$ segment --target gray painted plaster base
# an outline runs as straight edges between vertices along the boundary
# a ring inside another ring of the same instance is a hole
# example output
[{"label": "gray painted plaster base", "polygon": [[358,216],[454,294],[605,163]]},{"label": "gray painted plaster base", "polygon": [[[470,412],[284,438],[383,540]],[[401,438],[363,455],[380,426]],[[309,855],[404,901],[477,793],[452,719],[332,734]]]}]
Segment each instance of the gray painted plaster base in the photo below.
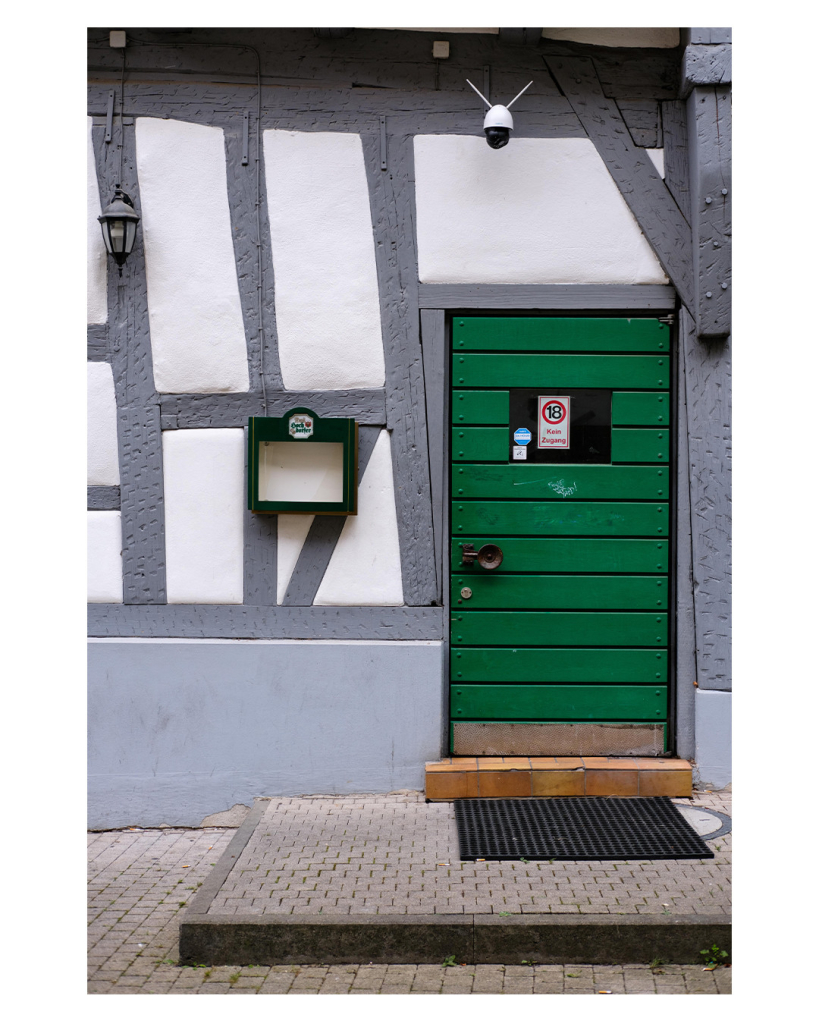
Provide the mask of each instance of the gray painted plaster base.
[{"label": "gray painted plaster base", "polygon": [[89,642],[89,828],[172,825],[197,826],[207,815],[261,795],[373,793],[423,788],[424,763],[440,756],[440,701],[442,644],[432,641],[365,642],[122,642],[101,640]]},{"label": "gray painted plaster base", "polygon": [[731,731],[732,697],[731,692],[698,689],[695,699],[696,764],[694,770],[695,785],[699,788],[723,789],[732,781],[732,735]]},{"label": "gray painted plaster base", "polygon": [[656,958],[672,963],[693,963],[699,960],[698,951],[715,943],[731,952],[731,924],[725,915],[702,916],[648,915],[554,915],[526,914],[500,920],[493,915],[451,914],[429,915],[306,915],[187,915],[180,923],[179,950],[181,963],[219,964],[334,963],[440,963],[450,955],[460,962],[517,964],[528,961],[543,964],[600,964],[649,963]]}]

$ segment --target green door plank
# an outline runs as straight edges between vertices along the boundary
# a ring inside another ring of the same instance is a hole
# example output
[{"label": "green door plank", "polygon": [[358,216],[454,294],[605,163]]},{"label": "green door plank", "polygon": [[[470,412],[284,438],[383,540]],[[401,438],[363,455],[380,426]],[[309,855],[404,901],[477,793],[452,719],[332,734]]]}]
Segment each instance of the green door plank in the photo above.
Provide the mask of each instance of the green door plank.
[{"label": "green door plank", "polygon": [[641,392],[614,392],[612,396],[612,426],[668,426],[670,419],[670,397],[668,393],[661,394]]},{"label": "green door plank", "polygon": [[[451,568],[460,576],[464,575],[496,578],[505,573],[668,573],[669,545],[668,540],[657,540],[621,538],[532,538],[504,537],[481,533],[453,537],[451,545]],[[477,552],[485,543],[498,543],[504,552],[504,559],[500,569],[488,571],[473,563],[473,568],[467,568],[462,561],[462,545],[467,542],[472,543]]]},{"label": "green door plank", "polygon": [[[451,606],[453,610],[510,609],[666,609],[668,600],[668,581],[666,576],[652,576],[498,575],[495,571],[478,574],[459,573],[456,568],[451,578]],[[466,598],[462,597],[461,590],[467,586],[472,593]]]},{"label": "green door plank", "polygon": [[453,461],[470,460],[492,461],[491,460],[507,462],[509,457],[509,432],[508,427],[467,427],[461,428],[455,427],[452,433],[452,444],[451,448]]},{"label": "green door plank", "polygon": [[452,681],[479,682],[648,683],[660,684],[667,682],[667,651],[629,649],[576,648],[468,648],[453,651],[450,659]]},{"label": "green door plank", "polygon": [[657,429],[612,429],[612,463],[623,462],[669,462],[669,430],[665,428]]},{"label": "green door plank", "polygon": [[669,388],[670,361],[668,356],[606,355],[564,355],[455,353],[453,357],[453,383],[455,387],[488,387],[493,389],[514,387],[547,388],[551,391],[561,388]]},{"label": "green door plank", "polygon": [[490,424],[508,425],[509,419],[509,391],[482,391],[458,391],[453,393],[452,408],[452,424]]},{"label": "green door plank", "polygon": [[454,720],[490,719],[495,720],[524,719],[573,720],[665,720],[667,711],[667,686],[536,686],[452,685],[451,690],[451,713]]},{"label": "green door plank", "polygon": [[656,499],[667,500],[669,496],[669,468],[612,466],[606,465],[577,466],[510,463],[502,465],[469,465],[452,468],[452,495],[454,500],[465,498],[501,499],[505,498],[551,500],[558,501],[592,499]]},{"label": "green door plank", "polygon": [[598,318],[464,317],[453,320],[453,350],[536,351],[670,352],[670,331],[668,326],[656,319]]},{"label": "green door plank", "polygon": [[563,611],[475,611],[456,607],[451,617],[451,641],[453,645],[491,645],[524,646],[573,645],[619,647],[656,647],[668,644],[667,614],[650,612]]},{"label": "green door plank", "polygon": [[455,501],[452,506],[452,536],[470,532],[493,533],[498,536],[513,534],[536,535],[653,536],[659,537],[668,535],[668,504],[655,502],[567,502]]}]

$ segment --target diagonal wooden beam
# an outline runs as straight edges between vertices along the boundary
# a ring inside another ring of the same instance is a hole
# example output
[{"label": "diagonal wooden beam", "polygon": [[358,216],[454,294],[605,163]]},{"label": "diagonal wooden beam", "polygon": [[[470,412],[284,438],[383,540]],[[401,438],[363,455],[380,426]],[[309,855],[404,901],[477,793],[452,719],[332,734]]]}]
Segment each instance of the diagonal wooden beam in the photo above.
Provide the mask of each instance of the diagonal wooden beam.
[{"label": "diagonal wooden beam", "polygon": [[691,229],[668,189],[644,150],[634,145],[629,132],[615,101],[604,96],[592,59],[577,57],[543,57],[547,67],[574,111],[605,164],[610,174],[686,308],[692,312],[694,298]]}]

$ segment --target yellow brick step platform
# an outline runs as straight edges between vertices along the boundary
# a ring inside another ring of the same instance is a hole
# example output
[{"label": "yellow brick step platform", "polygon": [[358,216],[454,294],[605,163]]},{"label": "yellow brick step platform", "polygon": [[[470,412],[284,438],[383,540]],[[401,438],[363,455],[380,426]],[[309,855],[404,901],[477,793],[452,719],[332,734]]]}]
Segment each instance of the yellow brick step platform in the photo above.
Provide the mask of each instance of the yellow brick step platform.
[{"label": "yellow brick step platform", "polygon": [[674,758],[612,757],[454,757],[425,763],[425,796],[429,801],[448,801],[460,798],[554,797],[561,796],[651,796],[692,797],[692,767],[688,761]]}]

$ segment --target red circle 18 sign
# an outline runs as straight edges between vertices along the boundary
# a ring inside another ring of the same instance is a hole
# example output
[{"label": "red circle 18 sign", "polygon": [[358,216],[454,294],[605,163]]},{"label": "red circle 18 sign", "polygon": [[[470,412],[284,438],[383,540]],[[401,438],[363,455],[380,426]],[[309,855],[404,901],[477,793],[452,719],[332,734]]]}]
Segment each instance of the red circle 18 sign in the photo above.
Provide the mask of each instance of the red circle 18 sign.
[{"label": "red circle 18 sign", "polygon": [[562,400],[555,398],[550,398],[543,405],[541,411],[542,418],[551,425],[555,426],[561,423],[566,417],[567,413],[567,409]]},{"label": "red circle 18 sign", "polygon": [[568,449],[570,445],[570,398],[565,396],[540,395],[538,399],[538,441],[537,448],[542,449]]}]

